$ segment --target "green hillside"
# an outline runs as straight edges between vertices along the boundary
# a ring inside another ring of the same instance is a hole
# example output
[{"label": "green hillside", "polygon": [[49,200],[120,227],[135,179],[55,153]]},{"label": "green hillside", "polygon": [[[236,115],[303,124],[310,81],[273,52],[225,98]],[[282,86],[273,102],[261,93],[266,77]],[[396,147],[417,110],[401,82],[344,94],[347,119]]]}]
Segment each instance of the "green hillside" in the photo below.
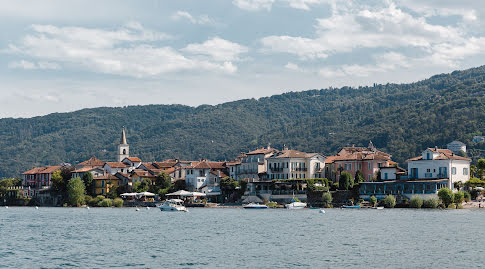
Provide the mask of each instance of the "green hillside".
[{"label": "green hillside", "polygon": [[140,157],[145,161],[175,158],[194,160],[202,157],[214,160],[229,160],[241,152],[271,143],[275,147],[280,148],[284,145],[303,151],[333,154],[343,145],[366,145],[371,139],[377,147],[392,154],[394,159],[401,163],[429,146],[443,146],[454,140],[459,140],[467,144],[471,155],[475,158],[485,153],[485,143],[474,143],[471,138],[475,135],[485,135],[485,66],[472,69],[434,76],[426,80],[410,84],[391,84],[368,87],[314,90],[288,93],[265,98],[235,101],[214,106],[204,105],[197,107],[177,105],[158,105],[87,109],[69,113],[58,113],[26,119],[0,119],[0,177],[17,176],[23,171],[34,166],[82,161],[94,155],[104,160],[114,160],[122,125],[126,126],[131,155]]}]

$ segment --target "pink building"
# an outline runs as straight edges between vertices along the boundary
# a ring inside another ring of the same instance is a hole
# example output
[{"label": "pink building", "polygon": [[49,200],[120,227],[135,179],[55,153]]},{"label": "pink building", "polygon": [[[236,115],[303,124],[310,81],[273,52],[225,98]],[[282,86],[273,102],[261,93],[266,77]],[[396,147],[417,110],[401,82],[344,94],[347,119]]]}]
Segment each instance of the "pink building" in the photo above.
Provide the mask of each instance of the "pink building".
[{"label": "pink building", "polygon": [[368,147],[354,147],[356,146],[342,148],[337,155],[328,157],[326,160],[326,177],[336,182],[341,172],[348,172],[354,177],[357,170],[361,171],[364,177],[364,181],[371,181],[377,177],[380,167],[388,167],[398,164],[391,160],[391,155],[383,152],[376,149],[371,140]]},{"label": "pink building", "polygon": [[57,170],[61,169],[61,166],[47,166],[43,167],[36,167],[30,170],[23,173],[22,176],[22,185],[25,187],[29,187],[32,189],[32,193],[30,195],[34,196],[38,193],[36,190],[51,186],[52,182],[52,174]]}]

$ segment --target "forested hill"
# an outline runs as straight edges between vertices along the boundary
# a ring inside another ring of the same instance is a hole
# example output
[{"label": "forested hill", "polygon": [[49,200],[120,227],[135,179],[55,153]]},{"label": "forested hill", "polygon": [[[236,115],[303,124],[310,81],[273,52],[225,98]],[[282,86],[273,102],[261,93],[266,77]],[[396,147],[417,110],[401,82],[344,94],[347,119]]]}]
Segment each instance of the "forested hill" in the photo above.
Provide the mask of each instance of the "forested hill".
[{"label": "forested hill", "polygon": [[0,119],[0,177],[15,176],[34,166],[58,164],[62,162],[76,163],[95,155],[102,160],[114,160],[122,126],[126,126],[131,155],[140,157],[145,161],[175,158],[190,160],[205,158],[216,160],[230,160],[242,152],[269,144],[280,149],[285,144],[296,150],[334,154],[344,145],[367,145],[370,139],[379,148],[393,155],[393,159],[401,163],[430,146],[443,146],[454,140],[459,140],[467,144],[474,157],[484,152],[485,143],[472,143],[473,135],[485,135],[485,66],[472,69],[434,76],[426,80],[410,84],[391,84],[368,87],[314,90],[288,93],[265,98],[235,101],[214,106],[204,105],[197,107],[169,105],[132,106],[121,108],[106,108],[86,109],[70,113],[58,113],[26,119]]}]

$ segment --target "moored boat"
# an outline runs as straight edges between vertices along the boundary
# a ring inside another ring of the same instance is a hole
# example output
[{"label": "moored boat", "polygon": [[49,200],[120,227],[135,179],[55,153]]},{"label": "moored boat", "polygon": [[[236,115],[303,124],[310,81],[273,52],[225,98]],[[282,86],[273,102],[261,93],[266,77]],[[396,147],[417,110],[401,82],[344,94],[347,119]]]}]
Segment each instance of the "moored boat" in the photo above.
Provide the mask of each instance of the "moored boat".
[{"label": "moored boat", "polygon": [[248,204],[243,206],[244,209],[267,209],[268,207],[266,205],[257,203],[250,203]]},{"label": "moored boat", "polygon": [[300,202],[294,201],[296,202],[289,203],[291,204],[287,204],[286,203],[285,208],[290,209],[302,209],[306,207],[307,205],[306,203]]},{"label": "moored boat", "polygon": [[362,206],[358,205],[343,205],[342,208],[359,208]]},{"label": "moored boat", "polygon": [[378,207],[372,207],[372,209],[382,210],[385,208],[382,206]]},{"label": "moored boat", "polygon": [[187,208],[183,205],[183,200],[177,199],[168,199],[159,207],[161,211],[181,211],[188,212]]}]

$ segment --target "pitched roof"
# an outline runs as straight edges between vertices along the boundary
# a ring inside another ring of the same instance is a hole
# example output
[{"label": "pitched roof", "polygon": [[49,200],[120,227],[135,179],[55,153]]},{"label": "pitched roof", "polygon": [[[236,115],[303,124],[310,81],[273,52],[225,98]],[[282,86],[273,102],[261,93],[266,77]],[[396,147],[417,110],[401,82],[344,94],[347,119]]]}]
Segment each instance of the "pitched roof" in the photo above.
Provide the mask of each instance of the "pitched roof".
[{"label": "pitched roof", "polygon": [[204,161],[200,161],[198,162],[194,162],[190,165],[183,168],[203,169],[226,169],[225,162],[214,162]]},{"label": "pitched roof", "polygon": [[80,173],[90,171],[97,169],[103,170],[101,168],[93,166],[85,166],[80,168],[79,168],[72,171],[74,173]]},{"label": "pitched roof", "polygon": [[105,165],[107,165],[111,167],[112,168],[125,168],[130,167],[130,165],[120,162],[106,162]]},{"label": "pitched roof", "polygon": [[132,162],[141,162],[142,160],[140,158],[136,157],[128,157],[124,158],[127,159],[131,161]]},{"label": "pitched roof", "polygon": [[44,167],[34,167],[34,168],[23,173],[24,174],[48,174],[52,173],[61,168],[61,166],[46,166]]},{"label": "pitched roof", "polygon": [[[426,149],[429,150],[435,153],[439,153],[439,155],[438,156],[433,158],[433,160],[462,160],[471,161],[471,159],[465,157],[459,156],[454,154],[454,152],[448,149],[441,149],[434,147],[436,148],[430,148]],[[423,158],[423,156],[421,155],[416,157],[408,159],[406,162],[413,161],[422,160]]]},{"label": "pitched roof", "polygon": [[105,162],[101,160],[94,156],[91,157],[91,158],[85,161],[78,164],[76,165],[79,166],[103,166]]},{"label": "pitched roof", "polygon": [[384,152],[378,150],[374,147],[357,147],[353,146],[351,147],[343,147],[338,154],[334,156],[328,157],[329,158],[334,157],[331,159],[335,162],[336,161],[340,161],[363,160],[383,160],[390,161],[391,155]]},{"label": "pitched roof", "polygon": [[142,169],[136,169],[134,170],[133,170],[131,174],[134,175],[136,175],[140,177],[144,177],[151,178],[156,177],[150,173],[149,172]]},{"label": "pitched roof", "polygon": [[210,173],[216,176],[219,176],[221,178],[227,177],[227,176],[224,172],[219,170],[214,170],[216,171],[211,171]]},{"label": "pitched roof", "polygon": [[105,174],[105,175],[97,177],[92,178],[95,180],[114,180],[119,179],[115,176],[110,174]]},{"label": "pitched roof", "polygon": [[295,150],[292,150],[286,149],[284,150],[279,152],[276,156],[276,158],[310,158],[316,155],[318,155],[318,153],[307,153]]},{"label": "pitched roof", "polygon": [[272,152],[277,152],[278,150],[271,148],[263,148],[265,147],[261,148],[251,151],[247,153],[244,154],[248,155],[265,154],[274,153]]},{"label": "pitched roof", "polygon": [[179,164],[179,160],[175,159],[169,159],[159,162],[153,162],[153,165],[157,166],[159,168],[167,168],[175,166],[178,162]]}]

